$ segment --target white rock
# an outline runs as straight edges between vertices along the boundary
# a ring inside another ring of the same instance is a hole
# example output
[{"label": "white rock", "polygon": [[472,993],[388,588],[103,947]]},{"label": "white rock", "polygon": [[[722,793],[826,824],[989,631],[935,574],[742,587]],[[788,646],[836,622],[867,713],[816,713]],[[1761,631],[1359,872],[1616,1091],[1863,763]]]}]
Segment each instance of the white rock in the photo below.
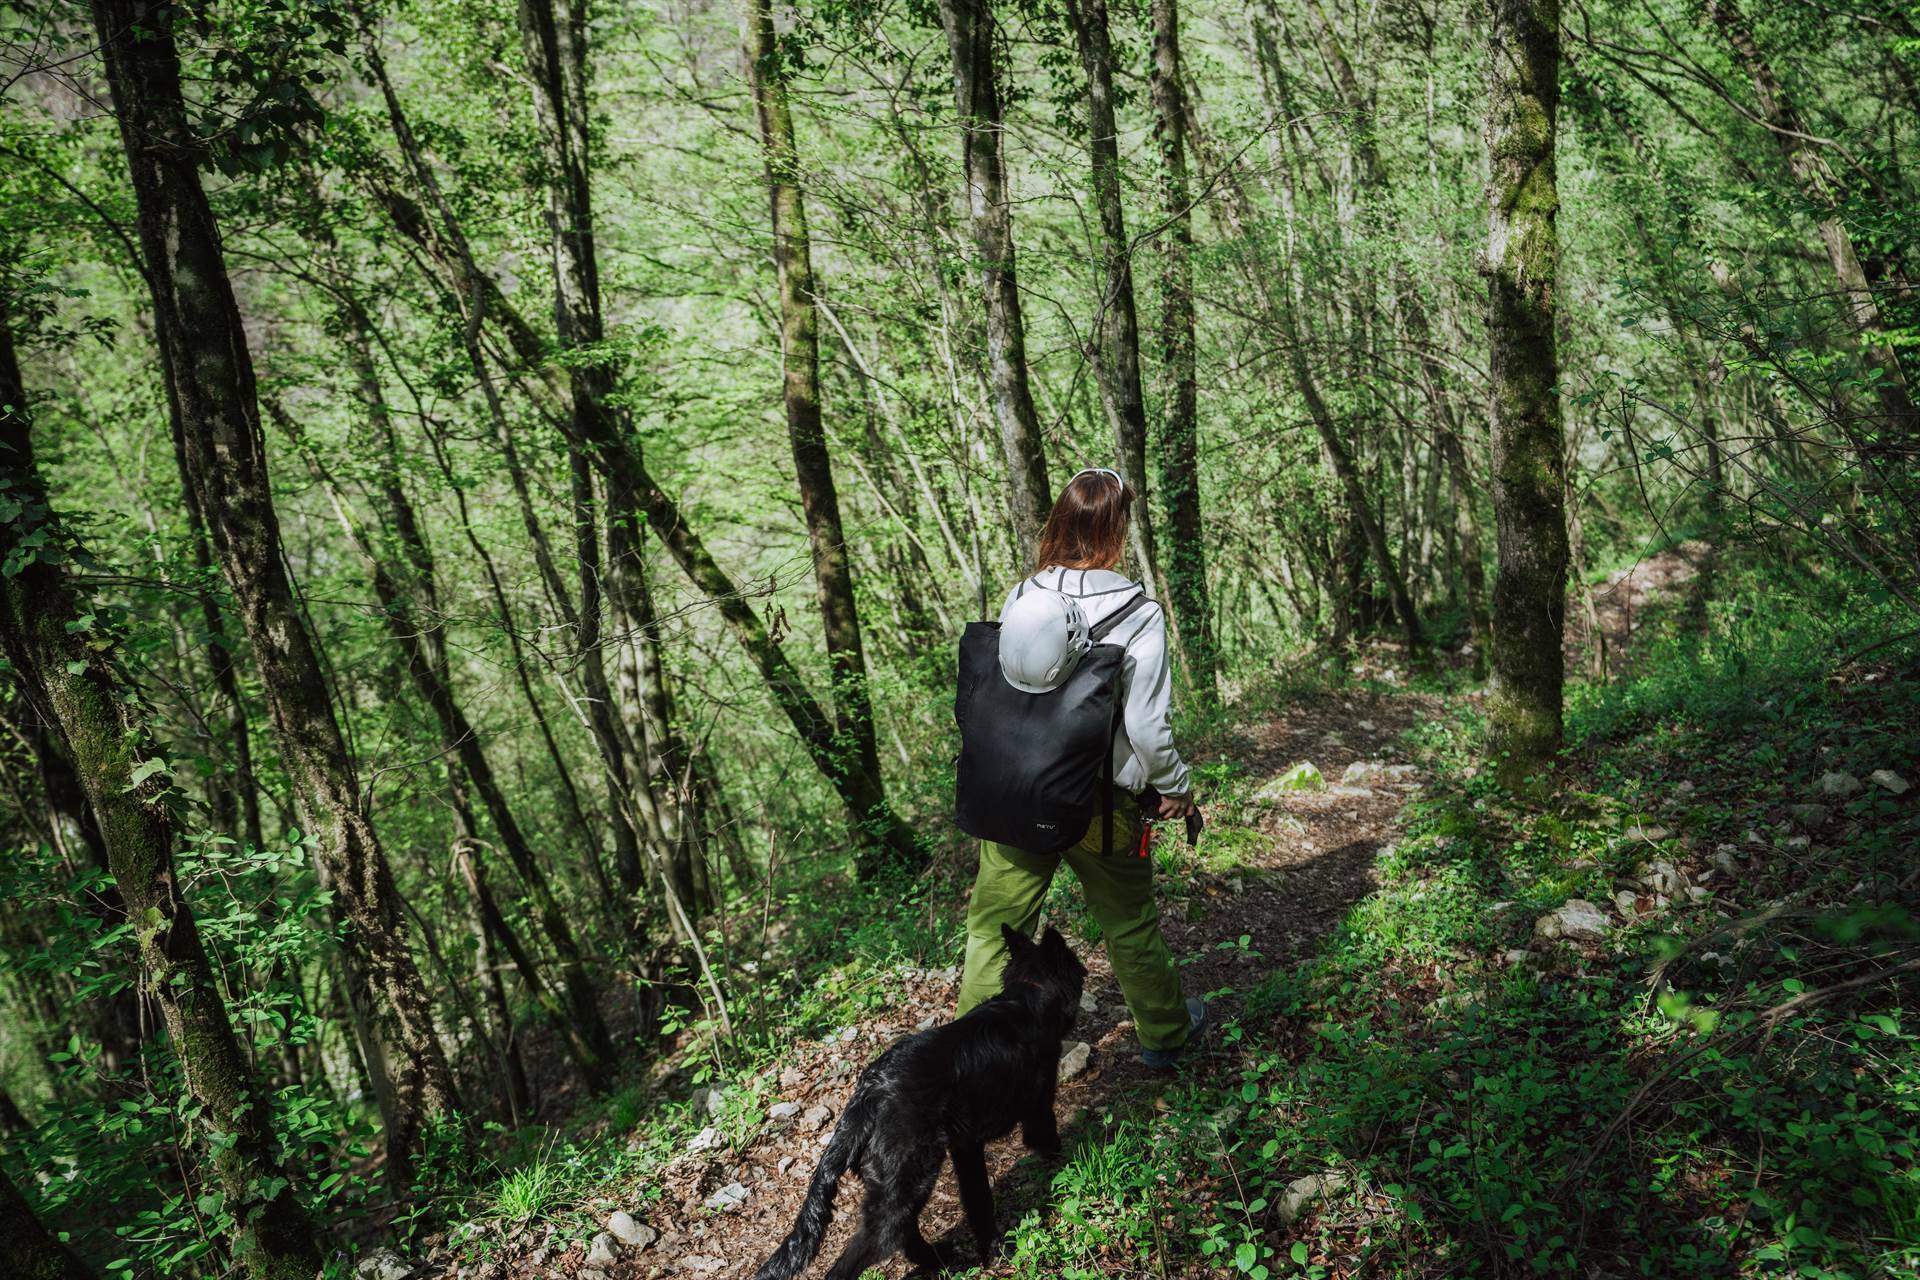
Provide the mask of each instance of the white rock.
[{"label": "white rock", "polygon": [[1617,891],[1613,899],[1615,907],[1621,916],[1630,918],[1637,914],[1637,895],[1633,890],[1624,888]]},{"label": "white rock", "polygon": [[792,1155],[784,1156],[777,1162],[777,1170],[780,1174],[785,1175],[793,1165],[795,1158]]},{"label": "white rock", "polygon": [[1554,911],[1537,919],[1534,926],[1534,937],[1549,941],[1561,939],[1580,942],[1596,942],[1601,940],[1609,926],[1608,917],[1594,903],[1573,898]]},{"label": "white rock", "polygon": [[1661,860],[1642,865],[1636,873],[1641,882],[1654,893],[1671,897],[1679,893],[1687,885],[1687,879],[1672,862]]},{"label": "white rock", "polygon": [[1326,785],[1323,775],[1311,762],[1302,761],[1293,765],[1264,784],[1252,797],[1254,803],[1278,804],[1290,793],[1324,790]]},{"label": "white rock", "polygon": [[1910,788],[1910,784],[1898,774],[1888,769],[1878,769],[1869,774],[1869,781],[1896,796],[1905,794]]},{"label": "white rock", "polygon": [[769,1120],[778,1122],[790,1119],[800,1114],[803,1109],[799,1103],[790,1101],[784,1101],[775,1104],[769,1108],[767,1115]]},{"label": "white rock", "polygon": [[1712,897],[1712,891],[1702,886],[1693,885],[1686,888],[1686,892],[1691,901],[1698,903],[1706,901]]},{"label": "white rock", "polygon": [[638,1250],[643,1250],[659,1238],[658,1231],[646,1224],[637,1220],[625,1211],[615,1211],[606,1222],[607,1233],[623,1245]]},{"label": "white rock", "polygon": [[1533,959],[1532,953],[1529,949],[1520,948],[1504,951],[1502,957],[1502,963],[1508,966],[1524,965]]},{"label": "white rock", "polygon": [[1844,771],[1833,771],[1822,775],[1815,784],[1816,793],[1823,796],[1843,799],[1855,795],[1863,789],[1863,785],[1858,778]]},{"label": "white rock", "polygon": [[593,1236],[586,1259],[585,1265],[592,1267],[601,1267],[615,1265],[619,1259],[614,1247],[614,1237],[606,1231]]},{"label": "white rock", "polygon": [[837,1034],[837,1038],[842,1042],[851,1042],[857,1037],[857,1027],[852,1024],[841,1029]]},{"label": "white rock", "polygon": [[724,1259],[700,1254],[692,1254],[682,1259],[681,1266],[683,1270],[700,1274],[708,1274],[719,1271],[726,1265]]},{"label": "white rock", "polygon": [[750,1192],[742,1183],[736,1181],[728,1184],[711,1195],[705,1202],[707,1207],[718,1210],[725,1210],[737,1207],[745,1202],[749,1198]]},{"label": "white rock", "polygon": [[1825,805],[1810,803],[1800,803],[1786,805],[1786,812],[1794,823],[1804,828],[1812,828],[1824,825],[1830,819],[1830,810]]},{"label": "white rock", "polygon": [[956,966],[951,966],[941,972],[941,977],[944,982],[950,985],[958,982],[960,977],[960,969]]},{"label": "white rock", "polygon": [[1737,846],[1723,843],[1715,847],[1711,860],[1716,871],[1730,879],[1736,879],[1740,872]]},{"label": "white rock", "polygon": [[779,1079],[780,1087],[784,1090],[790,1090],[805,1082],[806,1077],[804,1072],[797,1066],[789,1066],[783,1070]]},{"label": "white rock", "polygon": [[1081,1074],[1086,1070],[1090,1060],[1091,1046],[1085,1042],[1073,1042],[1063,1048],[1058,1069],[1058,1079],[1062,1081],[1069,1080]]},{"label": "white rock", "polygon": [[1080,1001],[1080,1008],[1083,1013],[1091,1017],[1097,1014],[1099,1008],[1097,1000],[1092,993],[1083,991]]},{"label": "white rock", "polygon": [[1370,720],[1360,720],[1357,727],[1364,732],[1373,732],[1377,730],[1377,724]]},{"label": "white rock", "polygon": [[692,1106],[695,1113],[717,1118],[724,1110],[725,1098],[725,1089],[718,1086],[697,1088],[692,1097]]},{"label": "white rock", "polygon": [[1690,780],[1682,780],[1674,785],[1673,790],[1677,796],[1686,797],[1691,796],[1695,789],[1695,784]]},{"label": "white rock", "polygon": [[832,1109],[825,1104],[816,1104],[805,1111],[800,1117],[799,1128],[804,1131],[811,1132],[818,1131],[829,1122],[833,1114]]},{"label": "white rock", "polygon": [[1632,843],[1655,843],[1668,839],[1671,835],[1670,830],[1662,826],[1644,826],[1636,824],[1627,828],[1621,836],[1624,841]]},{"label": "white rock", "polygon": [[938,1016],[930,1012],[916,1024],[916,1031],[926,1031],[931,1029],[938,1024]]},{"label": "white rock", "polygon": [[360,1259],[354,1271],[359,1280],[400,1280],[414,1269],[393,1249],[385,1246],[375,1249]]},{"label": "white rock", "polygon": [[686,1148],[687,1153],[695,1153],[724,1146],[724,1137],[717,1127],[707,1126],[691,1139]]},{"label": "white rock", "polygon": [[1291,1181],[1275,1207],[1275,1214],[1283,1226],[1291,1226],[1315,1203],[1343,1190],[1349,1185],[1346,1176],[1336,1173],[1307,1175]]}]

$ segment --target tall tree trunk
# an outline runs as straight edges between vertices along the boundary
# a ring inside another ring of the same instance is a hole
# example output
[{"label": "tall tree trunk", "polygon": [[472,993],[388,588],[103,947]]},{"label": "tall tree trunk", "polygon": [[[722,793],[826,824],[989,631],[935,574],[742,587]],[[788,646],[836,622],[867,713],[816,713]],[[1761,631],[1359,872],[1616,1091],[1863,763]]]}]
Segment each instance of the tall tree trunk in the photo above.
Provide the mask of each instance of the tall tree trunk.
[{"label": "tall tree trunk", "polygon": [[[105,638],[76,622],[91,613],[62,569],[72,545],[49,509],[48,495],[36,464],[25,395],[6,318],[0,314],[0,406],[0,491],[19,512],[0,526],[0,557],[18,569],[0,580],[0,646],[46,723],[58,728],[103,834],[107,858],[146,971],[148,993],[160,1011],[187,1088],[199,1106],[214,1170],[235,1223],[234,1255],[257,1280],[310,1280],[321,1264],[313,1227],[278,1164],[267,1094],[251,1077],[243,1051],[230,1023],[220,986],[172,864],[176,831],[169,780],[154,773],[160,754],[110,650],[95,647]],[[29,1243],[8,1213],[0,1233],[9,1253],[16,1239]]]},{"label": "tall tree trunk", "polygon": [[1151,594],[1163,598],[1147,478],[1145,400],[1140,364],[1137,312],[1131,269],[1132,254],[1125,223],[1113,82],[1112,54],[1106,0],[1067,0],[1067,8],[1087,81],[1088,145],[1093,196],[1101,231],[1102,274],[1093,359],[1103,406],[1115,438],[1117,468],[1133,488],[1134,500],[1129,533],[1141,576]]},{"label": "tall tree trunk", "polygon": [[0,1172],[0,1270],[15,1280],[92,1280],[92,1273],[72,1250],[42,1223],[10,1178]]},{"label": "tall tree trunk", "polygon": [[1494,645],[1488,714],[1490,746],[1499,778],[1512,787],[1549,768],[1562,740],[1563,639],[1568,547],[1565,513],[1564,453],[1554,320],[1558,261],[1555,137],[1560,56],[1559,0],[1492,0],[1488,82],[1489,328],[1494,497],[1498,543],[1493,605]]},{"label": "tall tree trunk", "polygon": [[[748,0],[746,16],[746,60],[764,154],[780,305],[784,398],[789,436],[810,542],[830,669],[836,734],[857,758],[857,768],[877,780],[881,777],[854,582],[823,425],[818,354],[818,319],[806,208],[800,184],[801,169],[790,107],[787,72],[776,37],[771,0]],[[886,867],[871,862],[861,867],[862,874],[881,872]]]},{"label": "tall tree trunk", "polygon": [[341,942],[354,983],[366,988],[397,1088],[393,1130],[387,1134],[389,1178],[405,1187],[412,1154],[428,1120],[454,1114],[458,1099],[414,958],[391,869],[368,816],[320,663],[288,576],[272,499],[250,355],[215,222],[197,171],[204,150],[184,107],[170,7],[151,7],[143,0],[96,0],[93,11],[133,185],[157,327],[168,333],[168,377],[189,483],[255,657],[281,753],[306,828],[313,833],[317,872],[350,922]]},{"label": "tall tree trunk", "polygon": [[956,103],[962,135],[962,159],[970,227],[985,302],[988,373],[995,416],[1007,470],[1009,504],[1017,553],[1024,567],[1030,565],[1052,504],[1043,442],[1029,384],[1021,304],[1018,291],[1011,209],[1005,173],[1002,107],[993,59],[994,23],[990,0],[940,0],[940,13],[952,56]]},{"label": "tall tree trunk", "polygon": [[1209,703],[1218,698],[1218,662],[1205,555],[1198,455],[1196,313],[1193,293],[1191,200],[1186,145],[1187,104],[1178,34],[1178,0],[1152,0],[1153,43],[1150,85],[1161,164],[1163,202],[1168,222],[1164,241],[1161,320],[1163,388],[1159,491],[1167,513],[1164,584],[1177,624],[1177,635],[1194,686]]}]

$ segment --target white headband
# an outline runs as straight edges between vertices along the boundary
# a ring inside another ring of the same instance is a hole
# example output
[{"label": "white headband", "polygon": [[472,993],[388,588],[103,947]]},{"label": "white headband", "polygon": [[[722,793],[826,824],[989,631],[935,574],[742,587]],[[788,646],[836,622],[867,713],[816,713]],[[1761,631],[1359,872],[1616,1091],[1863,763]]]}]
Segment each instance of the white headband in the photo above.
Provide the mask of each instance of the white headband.
[{"label": "white headband", "polygon": [[1089,474],[1103,474],[1111,477],[1124,488],[1124,478],[1114,469],[1103,467],[1090,467],[1081,469],[1069,482],[1070,484],[1081,476]]}]

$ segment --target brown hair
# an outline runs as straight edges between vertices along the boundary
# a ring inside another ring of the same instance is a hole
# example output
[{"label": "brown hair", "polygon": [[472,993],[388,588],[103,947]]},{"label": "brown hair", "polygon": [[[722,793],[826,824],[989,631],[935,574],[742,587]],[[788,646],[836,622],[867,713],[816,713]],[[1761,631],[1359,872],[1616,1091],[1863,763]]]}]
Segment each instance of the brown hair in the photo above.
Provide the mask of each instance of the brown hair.
[{"label": "brown hair", "polygon": [[1125,548],[1133,493],[1127,484],[1108,471],[1083,471],[1072,479],[1055,502],[1044,528],[1036,556],[1036,571],[1051,566],[1079,569],[1109,568],[1119,563]]}]

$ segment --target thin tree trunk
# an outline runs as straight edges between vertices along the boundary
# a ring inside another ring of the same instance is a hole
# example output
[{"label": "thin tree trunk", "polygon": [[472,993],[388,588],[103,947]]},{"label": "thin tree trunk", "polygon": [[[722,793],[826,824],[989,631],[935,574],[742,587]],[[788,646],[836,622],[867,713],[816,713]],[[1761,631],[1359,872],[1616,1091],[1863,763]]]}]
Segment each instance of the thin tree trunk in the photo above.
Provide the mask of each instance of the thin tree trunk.
[{"label": "thin tree trunk", "polygon": [[470,842],[455,845],[456,871],[466,895],[475,950],[475,979],[495,1027],[495,1051],[503,1078],[503,1091],[510,1123],[516,1127],[532,1113],[531,1096],[516,1027],[495,954],[495,932],[481,903],[493,901],[482,870]]},{"label": "thin tree trunk", "polygon": [[1163,394],[1160,464],[1160,494],[1168,516],[1163,580],[1177,623],[1177,635],[1196,689],[1210,702],[1218,698],[1218,660],[1207,571],[1199,476],[1196,312],[1193,293],[1191,200],[1186,145],[1187,102],[1178,36],[1178,0],[1152,0],[1153,43],[1150,85],[1161,164],[1163,202],[1168,220],[1164,243],[1161,317]]},{"label": "thin tree trunk", "polygon": [[[544,867],[505,796],[479,734],[468,720],[453,690],[433,560],[412,501],[402,484],[395,462],[398,445],[366,335],[370,320],[354,301],[342,326],[346,359],[365,413],[385,519],[406,561],[406,573],[398,575],[352,518],[338,487],[316,457],[309,457],[328,489],[345,532],[367,563],[386,624],[415,690],[434,716],[444,749],[458,764],[488,815],[501,846],[522,881],[559,960],[563,1002],[546,1010],[591,1092],[605,1092],[616,1073],[616,1055],[581,948]],[[298,428],[281,418],[281,428],[298,441]]]},{"label": "thin tree trunk", "polygon": [[[776,701],[800,735],[811,759],[837,790],[848,809],[863,871],[886,866],[915,867],[924,860],[912,833],[888,805],[880,774],[843,749],[833,726],[781,648],[648,471],[639,446],[606,398],[612,390],[612,370],[602,363],[572,364],[572,437],[607,478],[609,494],[638,507],[610,513],[612,519],[644,519],[695,586],[714,602],[760,671]],[[549,209],[555,267],[557,315],[562,348],[595,345],[602,335],[586,147],[583,18],[578,9],[557,7],[551,0],[521,0],[520,16],[550,180]]]},{"label": "thin tree trunk", "polygon": [[[310,1280],[322,1261],[312,1225],[279,1166],[266,1092],[253,1079],[172,861],[176,830],[168,779],[155,768],[161,756],[111,650],[98,648],[103,637],[73,623],[91,614],[62,567],[71,543],[54,518],[36,462],[23,386],[6,317],[0,314],[0,406],[0,489],[19,513],[0,525],[0,555],[14,571],[0,580],[0,646],[46,723],[58,728],[103,834],[109,868],[125,905],[147,978],[147,992],[161,1012],[185,1085],[201,1110],[212,1164],[234,1222],[234,1256],[256,1280]],[[0,1212],[0,1252],[36,1251],[12,1212]]]},{"label": "thin tree trunk", "polygon": [[1555,313],[1558,260],[1555,137],[1560,56],[1559,0],[1492,0],[1488,84],[1489,328],[1494,500],[1499,545],[1493,603],[1494,648],[1488,713],[1490,746],[1499,778],[1514,787],[1549,768],[1562,740],[1563,640],[1568,548],[1565,514],[1564,439],[1558,395]]},{"label": "thin tree trunk", "polygon": [[286,567],[272,498],[247,340],[228,277],[220,237],[196,167],[204,151],[181,98],[179,57],[172,36],[172,10],[150,8],[141,0],[96,0],[93,12],[130,169],[157,326],[168,333],[168,374],[189,484],[254,653],[285,769],[293,784],[304,826],[313,834],[317,873],[350,923],[341,940],[354,982],[366,989],[398,1088],[393,1129],[387,1135],[389,1177],[402,1188],[409,1179],[411,1155],[428,1121],[455,1114],[458,1099],[413,955],[391,870],[364,807],[352,760]]},{"label": "thin tree trunk", "polygon": [[1067,0],[1067,10],[1087,80],[1088,146],[1094,202],[1100,224],[1102,267],[1094,361],[1103,407],[1115,438],[1117,468],[1133,488],[1134,498],[1129,534],[1141,575],[1150,593],[1164,600],[1148,486],[1145,399],[1140,363],[1137,313],[1121,185],[1121,171],[1114,101],[1112,54],[1106,0]]},{"label": "thin tree trunk", "polygon": [[[780,305],[784,398],[789,436],[809,536],[831,674],[835,732],[857,759],[857,768],[877,781],[881,775],[853,577],[822,420],[817,314],[809,232],[786,73],[776,41],[771,0],[748,0],[746,58],[764,154]],[[859,867],[863,877],[887,871],[884,861],[868,860]],[[919,854],[909,850],[905,865],[918,866]]]},{"label": "thin tree trunk", "polygon": [[992,53],[994,25],[990,0],[940,0],[940,13],[952,56],[956,103],[962,134],[962,159],[970,227],[985,301],[988,373],[995,416],[1007,470],[1009,502],[1015,545],[1024,567],[1031,562],[1052,503],[1043,442],[1029,384],[1010,204],[1005,173],[1002,108]]}]

